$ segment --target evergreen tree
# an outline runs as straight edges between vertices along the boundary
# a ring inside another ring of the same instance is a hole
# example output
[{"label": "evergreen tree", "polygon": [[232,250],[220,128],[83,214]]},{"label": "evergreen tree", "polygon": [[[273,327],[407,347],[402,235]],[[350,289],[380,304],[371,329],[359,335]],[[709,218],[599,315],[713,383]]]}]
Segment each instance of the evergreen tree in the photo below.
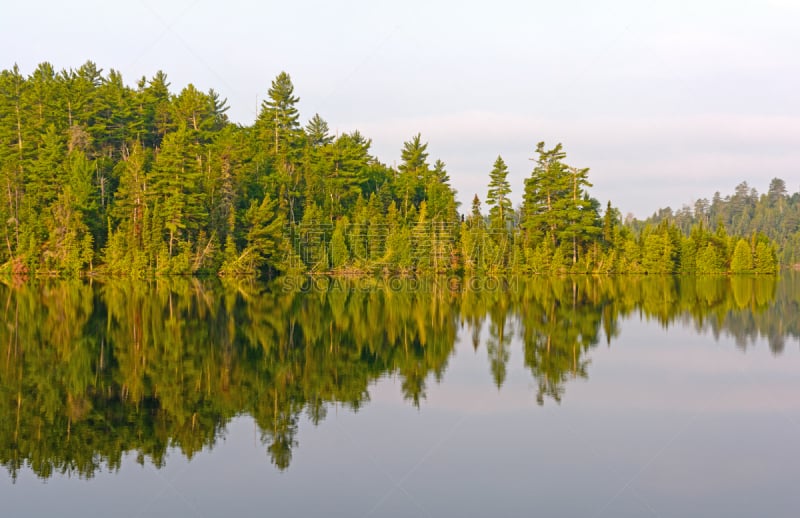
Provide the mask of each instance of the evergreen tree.
[{"label": "evergreen tree", "polygon": [[404,143],[401,153],[401,163],[397,180],[397,195],[401,202],[402,215],[407,216],[412,206],[418,207],[423,198],[425,181],[428,175],[429,169],[427,162],[427,143],[422,143],[421,134],[417,134],[411,140]]},{"label": "evergreen tree", "polygon": [[395,203],[393,201],[388,208],[386,219],[386,223],[388,234],[386,245],[385,265],[395,270],[406,271],[412,267],[412,248],[411,234],[409,228],[405,225],[402,217]]},{"label": "evergreen tree", "polygon": [[490,208],[490,220],[492,229],[505,229],[507,221],[512,210],[511,200],[508,198],[511,192],[511,188],[507,179],[508,173],[507,167],[501,156],[498,156],[490,173],[490,178],[489,187],[486,199],[486,203]]},{"label": "evergreen tree", "polygon": [[753,260],[750,245],[745,239],[740,238],[737,242],[731,262],[730,268],[732,273],[740,274],[743,273],[752,273],[753,269]]},{"label": "evergreen tree", "polygon": [[330,244],[330,250],[331,266],[335,269],[341,268],[347,264],[350,258],[350,254],[346,242],[346,234],[348,227],[348,221],[347,217],[341,217],[336,223],[332,236]]},{"label": "evergreen tree", "polygon": [[180,129],[165,136],[161,151],[155,161],[153,171],[149,181],[150,187],[147,192],[160,209],[165,227],[168,252],[170,259],[179,252],[189,253],[188,247],[204,224],[208,214],[204,207],[204,195],[201,189],[202,173],[202,158],[187,129]]},{"label": "evergreen tree", "polygon": [[94,98],[94,121],[88,130],[95,148],[99,154],[117,159],[122,155],[123,149],[127,143],[141,133],[142,123],[136,116],[134,93],[124,85],[122,77],[120,73],[112,69],[97,88]]},{"label": "evergreen tree", "polygon": [[275,155],[288,153],[290,148],[298,138],[299,122],[299,116],[296,105],[299,101],[298,97],[294,96],[294,88],[290,76],[285,72],[281,72],[272,82],[271,87],[268,91],[267,98],[262,102],[257,124],[261,127],[263,141],[271,143],[272,151]]},{"label": "evergreen tree", "polygon": [[483,216],[481,212],[481,203],[477,194],[473,196],[472,205],[472,209],[470,214],[464,225],[465,227],[462,233],[462,254],[465,270],[471,273],[481,270],[485,267],[484,257],[485,247],[485,225]]},{"label": "evergreen tree", "polygon": [[173,111],[171,105],[169,88],[170,84],[164,72],[158,71],[148,83],[144,79],[140,82],[139,103],[139,112],[142,119],[143,129],[142,141],[145,146],[153,148],[160,146],[162,140],[168,131],[174,128]]},{"label": "evergreen tree", "polygon": [[564,236],[571,240],[572,250],[572,265],[578,261],[579,246],[584,245],[600,233],[598,207],[599,203],[588,195],[586,188],[591,186],[587,179],[589,168],[579,169],[569,166],[570,186],[571,195],[566,200],[566,205],[567,224],[564,229]]},{"label": "evergreen tree", "polygon": [[552,241],[553,248],[558,245],[557,236],[563,224],[567,219],[560,202],[569,192],[569,184],[565,166],[561,161],[566,157],[566,153],[562,151],[562,145],[558,144],[552,150],[546,150],[542,141],[537,145],[537,152],[538,156],[535,167],[530,177],[525,180],[525,189],[523,201],[521,226],[527,233],[530,239],[537,241],[548,235]]},{"label": "evergreen tree", "polygon": [[279,200],[273,200],[267,195],[258,206],[254,203],[247,212],[246,219],[249,228],[246,237],[247,245],[233,265],[228,265],[228,268],[237,271],[249,272],[261,269],[265,269],[269,272],[286,269],[287,251],[285,236],[286,217],[280,212]]},{"label": "evergreen tree", "polygon": [[754,272],[760,274],[773,274],[777,273],[779,266],[776,252],[773,245],[765,234],[758,234],[756,237],[756,244],[753,265]]},{"label": "evergreen tree", "polygon": [[597,202],[589,197],[586,188],[592,186],[588,181],[588,169],[580,169],[567,166],[563,161],[566,156],[560,143],[550,150],[545,149],[544,142],[537,144],[537,155],[536,166],[531,175],[526,181],[522,212],[521,226],[526,232],[526,239],[534,244],[546,235],[552,240],[552,246],[555,250],[567,245],[570,252],[573,266],[577,263],[579,252],[601,232]]},{"label": "evergreen tree", "polygon": [[315,114],[309,121],[305,128],[305,132],[307,137],[308,143],[315,148],[327,145],[333,142],[334,138],[329,133],[329,128],[327,123],[319,114]]}]

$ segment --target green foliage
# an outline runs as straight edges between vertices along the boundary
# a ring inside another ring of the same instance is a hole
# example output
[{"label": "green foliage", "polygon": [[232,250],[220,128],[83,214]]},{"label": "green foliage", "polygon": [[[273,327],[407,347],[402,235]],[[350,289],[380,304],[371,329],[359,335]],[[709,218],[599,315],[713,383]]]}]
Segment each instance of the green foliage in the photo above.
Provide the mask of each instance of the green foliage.
[{"label": "green foliage", "polygon": [[569,166],[564,162],[566,155],[561,144],[557,144],[554,148],[547,150],[543,141],[537,145],[536,166],[531,175],[525,182],[525,191],[523,200],[521,226],[526,231],[528,241],[536,242],[548,236],[554,249],[560,250],[565,246],[571,256],[572,267],[576,266],[579,258],[601,234],[601,226],[597,201],[590,198],[586,189],[592,185],[588,182],[588,169],[580,169]]},{"label": "green foliage", "polygon": [[294,95],[294,88],[290,76],[285,72],[281,72],[273,81],[267,94],[267,98],[262,102],[257,124],[261,132],[263,141],[272,143],[274,155],[286,155],[298,138],[299,122],[299,113],[295,106],[300,99]]},{"label": "green foliage", "polygon": [[[800,264],[800,192],[792,194],[787,192],[786,182],[779,178],[772,178],[767,194],[760,194],[743,182],[737,185],[733,194],[724,197],[717,191],[710,201],[703,198],[696,201],[692,207],[686,206],[676,212],[668,207],[657,211],[645,221],[631,221],[630,226],[637,231],[647,224],[657,224],[662,221],[667,221],[679,227],[687,234],[694,225],[702,225],[713,230],[722,226],[734,236],[751,236],[755,234],[762,234],[774,243],[775,251],[777,263],[789,266]],[[754,254],[757,245],[753,245]],[[767,270],[775,270],[770,266]]]},{"label": "green foliage", "polygon": [[307,140],[310,145],[314,147],[318,147],[327,145],[333,142],[333,138],[329,133],[329,128],[327,122],[321,118],[319,114],[315,114],[306,126],[305,131],[307,136]]},{"label": "green foliage", "polygon": [[761,235],[756,244],[755,257],[753,263],[755,273],[764,274],[773,274],[778,270],[779,266],[774,247],[765,236]]},{"label": "green foliage", "polygon": [[404,216],[408,216],[412,206],[418,207],[423,198],[425,180],[429,174],[427,143],[422,143],[421,134],[417,134],[411,140],[404,143],[401,155],[402,162],[398,169],[397,188],[401,203],[400,207]]},{"label": "green foliage", "polygon": [[[799,198],[787,196],[785,184],[776,178],[760,201],[744,183],[732,199],[696,204],[706,223],[694,225],[684,219],[626,229],[617,209],[608,204],[601,219],[599,202],[590,196],[589,169],[569,166],[561,143],[549,150],[542,141],[536,148],[536,164],[526,183],[520,210],[512,208],[508,166],[498,155],[489,174],[485,216],[476,194],[469,214],[461,215],[445,162],[431,158],[427,143],[419,133],[403,144],[397,168],[380,163],[371,153],[371,141],[356,130],[331,136],[327,122],[317,113],[301,128],[297,96],[289,74],[281,72],[272,82],[253,126],[233,125],[226,116],[227,102],[213,89],[203,92],[191,83],[174,95],[163,71],[128,87],[117,70],[105,72],[89,61],[77,69],[58,72],[44,62],[26,78],[16,66],[0,75],[0,273],[77,276],[88,272],[149,278],[158,275],[272,275],[308,272],[440,274],[691,273],[724,273],[747,266],[732,261],[738,237],[751,235],[752,269],[758,273],[775,272],[778,261],[800,259]],[[745,224],[794,225],[777,252],[770,235],[741,232]],[[715,224],[710,234],[708,220],[730,219],[727,207],[737,216],[728,227]]]},{"label": "green foliage", "polygon": [[344,266],[350,261],[350,253],[347,246],[346,240],[346,236],[348,225],[348,219],[344,217],[337,221],[331,240],[330,247],[331,265],[335,270]]},{"label": "green foliage", "polygon": [[507,220],[510,218],[512,210],[511,200],[508,198],[511,192],[511,188],[507,179],[508,173],[507,167],[501,156],[498,156],[489,175],[490,179],[486,202],[490,209],[490,220],[492,228],[505,229]]},{"label": "green foliage", "polygon": [[740,238],[737,243],[731,261],[731,272],[737,274],[753,272],[753,254],[749,243],[744,239]]}]

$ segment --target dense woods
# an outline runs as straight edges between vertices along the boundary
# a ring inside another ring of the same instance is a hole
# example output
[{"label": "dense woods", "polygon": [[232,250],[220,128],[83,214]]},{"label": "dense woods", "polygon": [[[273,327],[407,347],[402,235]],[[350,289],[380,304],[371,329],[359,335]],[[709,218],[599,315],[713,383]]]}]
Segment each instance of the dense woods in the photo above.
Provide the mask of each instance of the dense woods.
[{"label": "dense woods", "polygon": [[58,71],[45,62],[26,78],[16,66],[0,75],[0,273],[75,276],[88,273],[145,277],[170,274],[273,275],[281,273],[728,273],[773,273],[779,264],[773,239],[780,239],[782,260],[796,262],[798,200],[776,187],[766,199],[770,214],[758,220],[753,209],[717,209],[722,203],[711,203],[708,213],[695,211],[689,221],[668,217],[640,227],[623,225],[619,210],[608,202],[605,207],[590,195],[589,169],[570,165],[562,145],[535,145],[532,170],[525,182],[521,206],[511,206],[507,167],[501,157],[487,159],[487,192],[474,195],[472,205],[461,213],[445,162],[430,158],[428,145],[418,133],[401,145],[399,166],[390,168],[371,155],[369,138],[356,131],[334,135],[318,113],[304,123],[297,109],[298,97],[288,74],[282,72],[272,82],[254,125],[231,124],[226,115],[227,103],[213,90],[204,93],[190,84],[176,94],[161,71],[128,87],[117,70],[104,73],[89,61],[78,69]]},{"label": "dense woods", "polygon": [[731,335],[742,350],[760,342],[777,355],[800,337],[800,277],[788,274],[780,283],[775,276],[584,276],[508,279],[506,283],[450,285],[450,279],[426,277],[425,284],[395,277],[396,286],[381,278],[311,278],[317,289],[284,290],[244,279],[74,280],[0,284],[4,325],[0,329],[0,463],[14,478],[26,467],[44,479],[62,472],[87,477],[107,469],[118,469],[127,453],[162,467],[172,447],[190,457],[216,442],[232,419],[246,414],[256,422],[265,454],[280,470],[289,467],[301,425],[318,424],[339,405],[356,411],[368,403],[374,382],[392,376],[410,405],[424,405],[427,390],[443,378],[460,339],[485,359],[484,376],[500,389],[506,383],[510,356],[521,358],[530,376],[530,399],[541,404],[566,398],[571,381],[590,377],[592,350],[599,345],[614,347],[624,319],[646,317],[666,327],[684,322],[715,335]]},{"label": "dense woods", "polygon": [[668,207],[659,210],[644,221],[631,221],[631,227],[637,230],[647,225],[657,225],[663,221],[678,227],[685,233],[690,232],[692,227],[701,224],[713,230],[722,225],[734,234],[746,236],[756,234],[764,234],[777,245],[779,262],[786,266],[800,265],[800,191],[790,194],[787,189],[786,182],[779,178],[772,178],[767,193],[761,195],[744,181],[737,185],[733,194],[724,197],[717,191],[711,199],[701,198],[695,201],[693,205],[685,205],[678,211]]}]

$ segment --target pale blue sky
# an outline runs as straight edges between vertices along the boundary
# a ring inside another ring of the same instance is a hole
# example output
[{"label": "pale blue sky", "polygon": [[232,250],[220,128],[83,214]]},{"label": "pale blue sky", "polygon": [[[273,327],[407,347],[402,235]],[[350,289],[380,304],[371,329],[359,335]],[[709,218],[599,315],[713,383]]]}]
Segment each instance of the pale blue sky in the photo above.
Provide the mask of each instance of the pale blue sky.
[{"label": "pale blue sky", "polygon": [[419,131],[428,142],[431,158],[445,161],[460,199],[467,205],[476,191],[484,199],[487,175],[498,153],[507,160],[516,201],[520,199],[524,177],[529,176],[536,141],[563,142],[571,165],[591,168],[592,192],[603,204],[609,199],[623,211],[642,217],[667,204],[675,208],[718,190],[727,195],[743,180],[763,192],[774,175],[784,179],[792,193],[800,188],[800,0],[724,1],[538,1],[448,2],[424,1],[272,2],[181,0],[156,2],[152,0],[44,2],[4,2],[0,24],[0,66],[7,69],[16,62],[27,75],[43,60],[59,69],[76,67],[91,59],[105,70],[116,68],[130,84],[163,68],[176,92],[190,81],[203,90],[213,88],[229,99],[231,119],[248,125],[254,120],[256,108],[276,74],[285,69],[293,77],[304,121],[318,111],[340,133],[357,129],[373,140],[373,152],[388,165],[397,162],[403,142]]}]

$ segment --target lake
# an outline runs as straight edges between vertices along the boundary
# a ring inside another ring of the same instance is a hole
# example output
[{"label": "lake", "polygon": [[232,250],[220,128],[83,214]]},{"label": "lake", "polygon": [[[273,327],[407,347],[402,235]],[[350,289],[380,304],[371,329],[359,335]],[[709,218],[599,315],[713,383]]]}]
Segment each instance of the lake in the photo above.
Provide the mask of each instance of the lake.
[{"label": "lake", "polygon": [[394,516],[796,517],[800,509],[800,276],[788,273],[781,277],[573,277],[518,279],[282,279],[265,284],[246,280],[197,279],[3,282],[0,286],[0,463],[4,466],[0,495],[3,516],[298,516]]}]

